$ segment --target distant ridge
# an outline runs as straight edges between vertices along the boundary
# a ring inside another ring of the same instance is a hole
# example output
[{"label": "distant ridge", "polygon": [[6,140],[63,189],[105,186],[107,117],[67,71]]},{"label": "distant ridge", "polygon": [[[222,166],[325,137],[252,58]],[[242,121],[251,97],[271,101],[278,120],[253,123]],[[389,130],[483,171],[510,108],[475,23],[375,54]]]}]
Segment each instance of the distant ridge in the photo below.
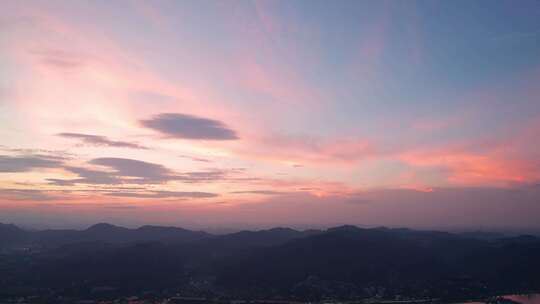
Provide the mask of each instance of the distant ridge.
[{"label": "distant ridge", "polygon": [[360,227],[353,225],[345,225],[333,227],[323,230],[310,229],[301,231],[286,227],[280,227],[258,230],[245,230],[237,232],[216,235],[201,231],[195,231],[179,227],[172,226],[144,225],[137,228],[128,228],[108,223],[98,223],[81,230],[69,229],[52,229],[32,231],[24,230],[13,224],[6,224],[0,223],[0,246],[5,246],[10,244],[27,245],[31,243],[39,243],[57,245],[66,243],[79,242],[99,241],[111,243],[127,243],[143,241],[183,242],[211,238],[215,242],[224,241],[231,243],[237,242],[258,246],[273,246],[294,239],[325,233],[339,233],[353,234],[363,232],[375,233],[380,232],[390,232],[411,237],[431,235],[439,235],[440,237],[457,238],[457,237],[490,241],[513,242],[533,242],[538,238],[531,235],[522,235],[514,237],[508,237],[502,233],[484,232],[473,232],[453,233],[438,231],[432,231],[412,230],[408,228],[390,228],[382,226],[371,228]]},{"label": "distant ridge", "polygon": [[0,246],[23,246],[36,245],[49,247],[50,246],[57,246],[65,244],[85,242],[93,242],[97,241],[115,244],[150,241],[175,242],[179,243],[201,239],[212,236],[210,234],[200,231],[193,231],[181,228],[173,227],[149,226],[143,226],[135,229],[131,229],[106,223],[99,223],[91,226],[83,230],[59,229],[51,229],[39,231],[29,231],[23,230],[12,224],[8,225],[0,223]]},{"label": "distant ridge", "polygon": [[102,231],[121,230],[128,230],[130,229],[114,225],[107,223],[97,223],[87,228],[86,231]]}]

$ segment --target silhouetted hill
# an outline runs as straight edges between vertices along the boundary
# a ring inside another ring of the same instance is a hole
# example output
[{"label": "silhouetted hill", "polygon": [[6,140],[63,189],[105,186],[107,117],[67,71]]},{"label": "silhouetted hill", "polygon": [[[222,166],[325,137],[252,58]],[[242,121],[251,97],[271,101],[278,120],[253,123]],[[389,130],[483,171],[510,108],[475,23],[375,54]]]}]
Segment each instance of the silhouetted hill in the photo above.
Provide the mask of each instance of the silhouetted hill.
[{"label": "silhouetted hill", "polygon": [[320,231],[315,230],[299,231],[287,228],[274,228],[274,229],[254,231],[242,231],[225,235],[213,236],[187,243],[183,243],[171,244],[171,250],[177,251],[183,258],[190,267],[209,269],[213,267],[214,263],[227,257],[243,255],[257,249],[267,248],[284,244],[290,241],[318,234]]},{"label": "silhouetted hill", "polygon": [[149,242],[147,241],[176,242],[183,242],[196,240],[205,238],[211,235],[201,231],[195,231],[174,227],[145,226],[135,229],[129,229],[104,223],[91,226],[86,230],[81,232],[81,235],[85,241],[93,240],[114,243]]},{"label": "silhouetted hill", "polygon": [[[319,297],[329,293],[356,293],[364,287],[383,286],[398,293],[413,294],[417,296],[427,296],[446,297],[472,295],[476,292],[501,289],[514,290],[521,288],[540,288],[540,283],[537,274],[540,270],[540,240],[527,238],[528,242],[512,242],[510,247],[507,242],[495,244],[476,239],[465,238],[453,234],[441,232],[425,232],[397,229],[363,229],[352,226],[345,226],[330,229],[321,234],[292,241],[280,246],[254,251],[247,255],[227,259],[219,265],[219,282],[239,292],[250,290],[265,290],[282,293],[287,293],[295,290],[305,297]],[[347,290],[341,290],[345,285]]]},{"label": "silhouetted hill", "polygon": [[135,234],[142,240],[151,240],[171,242],[179,242],[192,241],[207,238],[212,236],[206,232],[200,231],[193,231],[181,228],[175,227],[171,227],[151,226],[147,225],[136,229]]},{"label": "silhouetted hill", "polygon": [[369,286],[381,286],[393,281],[400,281],[405,277],[412,279],[419,277],[427,279],[434,277],[445,269],[442,259],[430,251],[423,250],[421,246],[394,233],[379,229],[362,229],[351,226],[345,226],[330,229],[321,234],[292,241],[281,246],[256,251],[248,255],[225,261],[222,265],[220,271],[220,278],[222,283],[233,288],[260,287],[271,286],[284,292],[310,278],[321,278],[327,281],[344,282]]},{"label": "silhouetted hill", "polygon": [[229,247],[243,248],[250,247],[268,247],[283,244],[294,239],[305,237],[319,233],[320,231],[313,230],[305,231],[298,231],[293,229],[280,227],[267,230],[251,231],[243,231],[226,235],[217,236],[210,241],[213,242],[217,245],[221,244]]},{"label": "silhouetted hill", "polygon": [[37,232],[26,232],[12,225],[0,225],[0,236],[5,244],[17,242],[48,244],[36,253],[11,260],[3,274],[9,279],[0,280],[0,289],[9,287],[15,282],[19,286],[60,289],[64,292],[85,293],[102,286],[127,294],[142,289],[158,290],[180,287],[194,294],[215,294],[245,297],[279,297],[316,300],[329,296],[333,298],[359,298],[383,294],[390,297],[397,295],[451,299],[464,299],[484,295],[540,290],[540,239],[532,236],[507,237],[495,240],[487,240],[466,235],[435,231],[419,231],[408,229],[393,229],[382,227],[367,229],[354,226],[341,226],[322,231],[299,231],[287,228],[240,232],[219,236],[172,227],[144,226],[137,229],[129,229],[108,224],[97,224],[85,230],[49,230]]}]

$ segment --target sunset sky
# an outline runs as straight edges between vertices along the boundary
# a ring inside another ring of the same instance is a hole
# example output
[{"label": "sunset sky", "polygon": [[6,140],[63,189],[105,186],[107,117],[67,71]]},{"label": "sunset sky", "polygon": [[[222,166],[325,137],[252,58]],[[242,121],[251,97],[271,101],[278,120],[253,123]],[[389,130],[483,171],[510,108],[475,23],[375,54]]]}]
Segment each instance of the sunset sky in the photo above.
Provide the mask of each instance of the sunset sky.
[{"label": "sunset sky", "polygon": [[192,228],[293,226],[314,227],[344,224],[431,227],[540,229],[540,1],[248,1],[5,1],[0,6],[0,222],[36,227],[84,227],[100,221],[123,225],[161,224]]}]

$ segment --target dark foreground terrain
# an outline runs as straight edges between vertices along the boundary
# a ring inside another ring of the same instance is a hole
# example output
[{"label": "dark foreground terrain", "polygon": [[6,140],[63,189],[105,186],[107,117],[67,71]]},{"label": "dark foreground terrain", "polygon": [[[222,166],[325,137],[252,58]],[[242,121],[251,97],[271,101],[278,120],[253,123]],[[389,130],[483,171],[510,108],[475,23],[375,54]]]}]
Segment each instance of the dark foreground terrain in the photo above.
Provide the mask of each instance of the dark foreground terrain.
[{"label": "dark foreground terrain", "polygon": [[101,223],[82,231],[70,230],[25,231],[15,226],[0,224],[0,303],[17,300],[34,303],[75,303],[79,300],[109,300],[130,296],[151,298],[190,297],[227,301],[234,299],[261,299],[306,301],[391,299],[396,300],[424,299],[446,301],[487,298],[496,295],[540,291],[540,239],[532,236],[504,237],[495,235],[457,234],[441,232],[383,228],[363,229],[352,226],[343,226],[322,231],[316,230],[300,231],[284,228],[217,235],[171,227],[146,226],[136,229],[129,229]]}]

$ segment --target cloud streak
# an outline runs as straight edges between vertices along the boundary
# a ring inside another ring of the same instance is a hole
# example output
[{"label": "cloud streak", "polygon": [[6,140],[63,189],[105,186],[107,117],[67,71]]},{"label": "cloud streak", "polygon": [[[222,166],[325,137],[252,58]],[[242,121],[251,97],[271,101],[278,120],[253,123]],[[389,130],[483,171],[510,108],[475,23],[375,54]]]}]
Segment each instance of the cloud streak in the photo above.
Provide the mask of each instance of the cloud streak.
[{"label": "cloud streak", "polygon": [[271,190],[248,190],[244,191],[234,191],[230,193],[237,194],[248,194],[267,195],[280,195],[289,194],[292,192],[287,192]]},{"label": "cloud streak", "polygon": [[61,198],[46,191],[31,189],[0,189],[0,199],[22,201],[22,200],[27,201],[46,201],[57,200]]},{"label": "cloud streak", "polygon": [[180,155],[179,157],[192,160],[192,161],[197,162],[211,163],[212,161],[212,160],[204,158],[199,157],[195,157],[186,155]]},{"label": "cloud streak", "polygon": [[148,192],[112,192],[104,194],[110,196],[120,197],[141,198],[168,198],[177,199],[200,198],[211,198],[219,196],[218,194],[206,192],[200,192],[178,191],[152,191]]},{"label": "cloud streak", "polygon": [[146,150],[148,148],[137,143],[131,142],[122,141],[118,141],[112,140],[104,136],[88,134],[76,133],[60,133],[56,135],[61,137],[73,139],[77,139],[81,141],[85,144],[92,146],[103,147],[103,146],[123,148],[141,149]]},{"label": "cloud streak", "polygon": [[244,173],[242,170],[234,169],[210,169],[203,171],[195,171],[177,172],[162,165],[133,159],[108,157],[110,158],[98,158],[90,160],[88,164],[94,167],[89,167],[71,166],[60,163],[56,168],[61,168],[70,173],[77,174],[79,178],[69,179],[47,178],[48,184],[58,186],[72,186],[78,184],[101,185],[138,184],[163,184],[172,181],[177,181],[189,184],[202,183],[208,183],[220,181],[235,181],[239,180],[238,174]]}]

